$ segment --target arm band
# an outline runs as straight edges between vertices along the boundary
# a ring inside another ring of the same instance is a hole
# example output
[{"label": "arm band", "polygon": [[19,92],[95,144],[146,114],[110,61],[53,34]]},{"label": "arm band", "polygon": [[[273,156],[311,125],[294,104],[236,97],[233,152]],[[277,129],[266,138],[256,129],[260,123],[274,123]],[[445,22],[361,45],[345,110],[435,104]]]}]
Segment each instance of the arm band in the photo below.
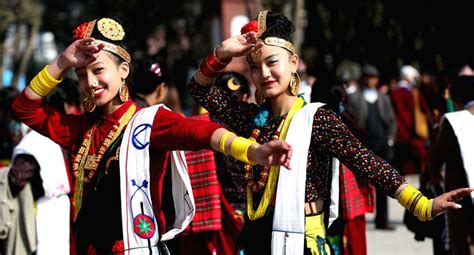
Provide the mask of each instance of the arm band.
[{"label": "arm band", "polygon": [[36,75],[30,83],[29,85],[32,90],[37,94],[42,97],[44,97],[49,94],[49,93],[56,85],[62,81],[62,78],[61,80],[57,80],[53,77],[51,76],[47,70],[48,69],[48,65],[47,65]]},{"label": "arm band", "polygon": [[248,160],[248,155],[247,155],[249,147],[253,144],[257,144],[257,142],[252,141],[248,139],[241,137],[237,137],[232,141],[231,145],[230,154],[236,159],[248,164],[254,165],[257,163],[252,161]]},{"label": "arm band", "polygon": [[235,135],[235,133],[229,131],[229,132],[224,133],[219,142],[219,147],[220,151],[226,155],[228,155],[226,151],[225,145],[227,140],[228,139],[230,135]]},{"label": "arm band", "polygon": [[421,192],[410,185],[402,190],[399,196],[398,201],[403,207],[407,209],[415,216],[422,221],[431,220],[432,218],[431,212],[432,210],[433,199],[429,199],[421,193]]}]

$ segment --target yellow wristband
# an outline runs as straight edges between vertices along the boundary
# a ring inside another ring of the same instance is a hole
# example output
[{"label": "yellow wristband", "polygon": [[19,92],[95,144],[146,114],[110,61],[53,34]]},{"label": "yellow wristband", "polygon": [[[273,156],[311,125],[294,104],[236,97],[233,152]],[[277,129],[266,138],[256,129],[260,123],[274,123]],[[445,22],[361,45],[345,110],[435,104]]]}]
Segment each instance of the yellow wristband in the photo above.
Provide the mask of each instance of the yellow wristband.
[{"label": "yellow wristband", "polygon": [[219,147],[220,151],[226,155],[227,155],[226,148],[225,150],[225,145],[227,140],[230,135],[235,135],[235,133],[228,131],[230,132],[226,132],[221,138],[219,142]]},{"label": "yellow wristband", "polygon": [[32,90],[37,94],[42,97],[44,97],[49,94],[50,91],[62,81],[62,78],[61,80],[57,80],[53,77],[51,76],[47,70],[48,69],[48,65],[47,65],[36,75],[30,83],[29,85]]},{"label": "yellow wristband", "polygon": [[236,137],[232,142],[231,144],[230,153],[233,157],[243,162],[248,164],[255,165],[256,163],[252,161],[249,160],[247,155],[249,147],[253,144],[256,144],[256,142],[242,137]]},{"label": "yellow wristband", "polygon": [[407,187],[402,190],[398,199],[399,203],[405,208],[409,210],[412,214],[422,221],[431,220],[431,210],[433,199],[429,199],[425,196],[418,190],[409,184]]}]

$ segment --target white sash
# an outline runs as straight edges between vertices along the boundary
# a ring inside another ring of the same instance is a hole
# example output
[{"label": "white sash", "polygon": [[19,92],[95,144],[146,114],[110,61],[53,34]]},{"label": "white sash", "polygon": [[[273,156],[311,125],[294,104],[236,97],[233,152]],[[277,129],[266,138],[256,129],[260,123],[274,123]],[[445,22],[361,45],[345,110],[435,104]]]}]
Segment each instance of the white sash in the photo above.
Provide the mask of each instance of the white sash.
[{"label": "white sash", "polygon": [[183,151],[171,151],[170,155],[172,166],[172,186],[173,198],[175,209],[175,221],[172,229],[168,231],[160,238],[157,220],[158,216],[154,214],[150,192],[150,163],[149,159],[150,137],[153,121],[158,111],[161,107],[167,108],[163,105],[155,105],[141,110],[135,114],[128,124],[124,134],[120,149],[120,172],[122,207],[122,226],[125,254],[159,254],[157,243],[161,240],[166,240],[171,239],[176,235],[184,230],[188,226],[195,214],[195,206],[191,186]]},{"label": "white sash", "polygon": [[[473,188],[474,186],[474,125],[474,115],[467,110],[464,110],[445,114],[446,119],[448,120],[451,125],[456,136],[460,147],[461,156],[463,161],[463,165],[466,172],[467,179],[469,187]],[[471,193],[471,197],[474,202],[474,193]]]},{"label": "white sash", "polygon": [[[291,145],[293,150],[293,156],[290,162],[292,169],[289,170],[282,166],[280,169],[276,193],[276,200],[273,223],[272,242],[272,254],[276,255],[285,254],[291,254],[300,255],[304,253],[305,223],[305,213],[304,209],[305,197],[307,160],[314,116],[318,108],[325,104],[319,103],[312,103],[307,105],[295,114],[290,124],[285,141]],[[332,180],[329,221],[329,225],[337,218],[338,214],[339,190],[339,163],[337,159],[333,159]]]}]

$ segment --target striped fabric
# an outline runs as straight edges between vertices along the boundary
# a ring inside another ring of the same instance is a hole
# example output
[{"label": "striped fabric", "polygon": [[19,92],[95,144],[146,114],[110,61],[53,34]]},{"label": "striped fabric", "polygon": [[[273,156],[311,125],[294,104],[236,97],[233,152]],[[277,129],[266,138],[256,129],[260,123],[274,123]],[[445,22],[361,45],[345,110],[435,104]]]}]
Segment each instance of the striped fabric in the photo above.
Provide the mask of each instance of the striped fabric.
[{"label": "striped fabric", "polygon": [[[201,150],[197,151],[186,151],[185,154],[188,167],[188,171],[190,178],[196,206],[196,213],[192,222],[185,232],[198,232],[216,230],[221,230],[222,226],[221,216],[220,191],[220,187],[216,172],[216,167],[214,157],[214,152],[210,150]],[[205,120],[209,120],[209,113],[192,116],[191,118]]]},{"label": "striped fabric", "polygon": [[366,213],[374,211],[374,188],[365,181],[358,180],[355,176],[344,164],[340,164],[340,191],[342,212],[344,220],[351,220]]}]

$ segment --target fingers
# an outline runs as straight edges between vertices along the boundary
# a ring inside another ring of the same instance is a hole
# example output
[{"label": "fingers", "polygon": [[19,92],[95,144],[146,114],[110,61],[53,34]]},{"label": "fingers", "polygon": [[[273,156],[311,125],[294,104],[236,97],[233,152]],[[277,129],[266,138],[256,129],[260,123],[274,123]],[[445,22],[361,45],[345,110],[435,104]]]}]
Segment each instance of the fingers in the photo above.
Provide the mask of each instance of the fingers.
[{"label": "fingers", "polygon": [[470,188],[461,188],[459,189],[458,189],[451,191],[447,193],[448,197],[448,200],[453,201],[458,201],[460,200],[471,193],[474,190]]},{"label": "fingers", "polygon": [[463,207],[459,204],[452,202],[446,202],[446,205],[445,203],[444,208],[449,209],[459,209]]}]

